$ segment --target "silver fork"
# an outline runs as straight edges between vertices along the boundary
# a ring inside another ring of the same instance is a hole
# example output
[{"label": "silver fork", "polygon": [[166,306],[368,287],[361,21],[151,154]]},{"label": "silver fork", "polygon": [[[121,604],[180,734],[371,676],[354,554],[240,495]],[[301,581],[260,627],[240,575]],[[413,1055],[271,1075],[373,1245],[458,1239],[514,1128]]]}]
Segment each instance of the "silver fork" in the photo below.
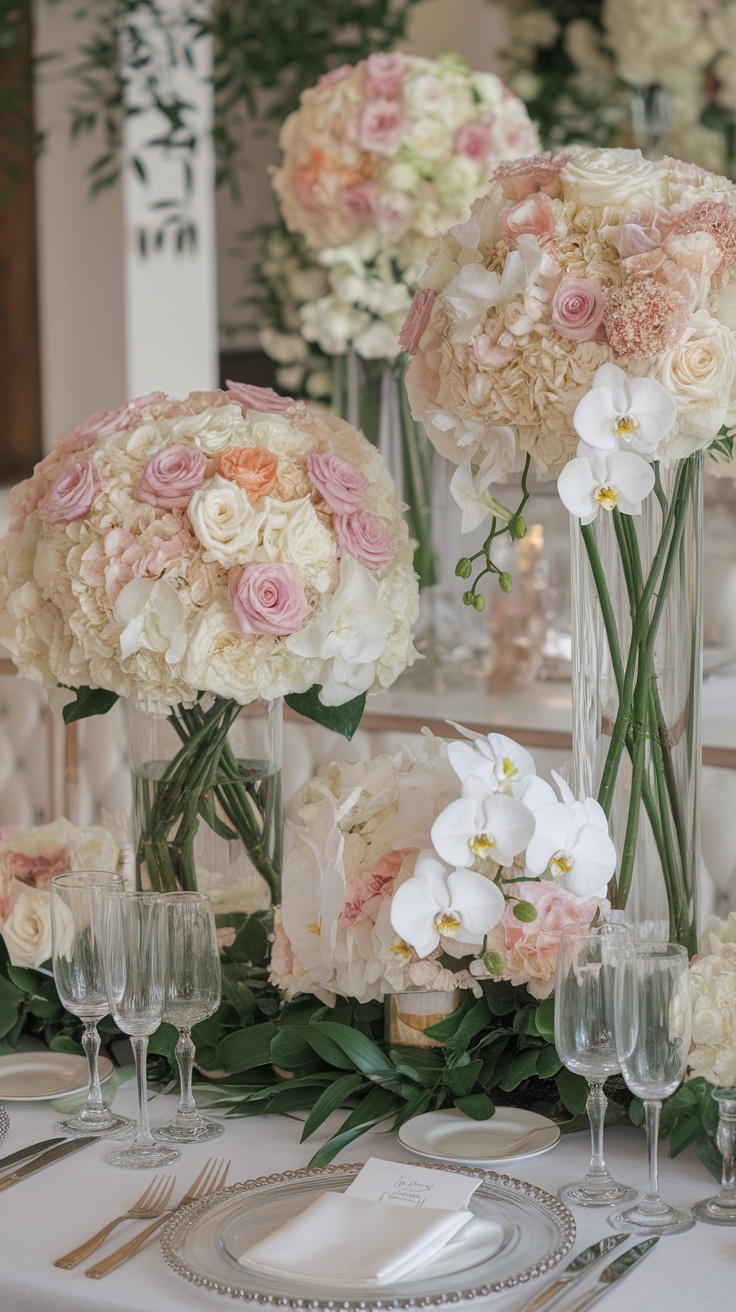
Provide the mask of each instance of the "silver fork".
[{"label": "silver fork", "polygon": [[115,1251],[106,1259],[85,1271],[85,1276],[98,1280],[123,1263],[130,1257],[173,1215],[185,1205],[194,1200],[208,1196],[224,1186],[231,1162],[208,1159],[200,1173],[187,1192],[174,1209],[154,1222],[132,1240]]},{"label": "silver fork", "polygon": [[141,1197],[126,1213],[119,1216],[105,1226],[87,1241],[55,1262],[55,1266],[65,1269],[71,1269],[91,1254],[98,1248],[117,1225],[128,1219],[151,1219],[159,1216],[165,1211],[175,1187],[176,1176],[163,1177],[155,1176]]}]

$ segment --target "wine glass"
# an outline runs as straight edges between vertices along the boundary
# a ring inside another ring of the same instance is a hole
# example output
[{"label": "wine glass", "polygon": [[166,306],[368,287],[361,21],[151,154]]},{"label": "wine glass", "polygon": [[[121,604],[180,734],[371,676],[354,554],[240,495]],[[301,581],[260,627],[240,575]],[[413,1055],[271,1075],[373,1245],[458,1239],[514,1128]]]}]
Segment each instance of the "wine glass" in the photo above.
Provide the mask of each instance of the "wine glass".
[{"label": "wine glass", "polygon": [[164,1020],[178,1028],[179,1036],[175,1051],[179,1068],[181,1095],[176,1115],[170,1122],[153,1128],[156,1139],[179,1143],[199,1142],[221,1135],[223,1127],[204,1117],[197,1109],[191,1090],[195,1046],[191,1038],[192,1026],[212,1015],[219,1005],[221,994],[221,973],[214,918],[208,896],[195,892],[179,892],[166,895],[168,933],[166,995]]},{"label": "wine glass", "polygon": [[591,1127],[591,1161],[583,1180],[560,1189],[559,1198],[567,1203],[593,1207],[608,1207],[617,1202],[632,1200],[637,1195],[634,1189],[616,1182],[607,1169],[603,1154],[604,1119],[607,1102],[603,1089],[605,1081],[620,1070],[614,1035],[614,984],[622,949],[629,938],[624,927],[606,924],[588,931],[572,926],[561,931],[555,988],[555,1045],[560,1058],[568,1070],[584,1076],[589,1086],[586,1108]]},{"label": "wine glass", "polygon": [[645,941],[629,945],[618,968],[616,986],[616,1039],[622,1074],[629,1089],[645,1105],[649,1169],[649,1186],[646,1195],[632,1207],[615,1211],[608,1219],[615,1228],[646,1234],[669,1235],[687,1230],[696,1223],[690,1212],[677,1209],[666,1203],[659,1194],[657,1168],[659,1118],[662,1100],[675,1092],[684,1076],[691,1042],[691,997],[687,948],[678,944]]},{"label": "wine glass", "polygon": [[110,1134],[130,1124],[128,1119],[117,1114],[105,1103],[99,1082],[98,1063],[100,1044],[97,1024],[109,1011],[103,968],[103,912],[105,891],[124,888],[121,878],[112,872],[69,872],[52,878],[50,902],[52,941],[52,959],[55,983],[60,1000],[65,1008],[84,1022],[82,1042],[87,1057],[89,1077],[87,1100],[83,1111],[57,1123],[57,1129],[69,1135]]},{"label": "wine glass", "polygon": [[114,891],[107,892],[105,899],[105,977],[111,1012],[119,1028],[130,1037],[135,1059],[138,1095],[138,1127],[135,1139],[129,1147],[110,1153],[105,1160],[116,1166],[139,1168],[160,1167],[179,1159],[180,1152],[156,1143],[150,1131],[147,1110],[147,1082],[146,1061],[149,1036],[160,1026],[164,1011],[166,991],[166,902],[162,893]]},{"label": "wine glass", "polygon": [[716,1088],[711,1091],[711,1097],[719,1103],[719,1118],[716,1142],[722,1156],[721,1188],[718,1193],[696,1204],[692,1210],[696,1218],[709,1224],[724,1225],[736,1225],[736,1172],[734,1159],[736,1154],[736,1088]]}]

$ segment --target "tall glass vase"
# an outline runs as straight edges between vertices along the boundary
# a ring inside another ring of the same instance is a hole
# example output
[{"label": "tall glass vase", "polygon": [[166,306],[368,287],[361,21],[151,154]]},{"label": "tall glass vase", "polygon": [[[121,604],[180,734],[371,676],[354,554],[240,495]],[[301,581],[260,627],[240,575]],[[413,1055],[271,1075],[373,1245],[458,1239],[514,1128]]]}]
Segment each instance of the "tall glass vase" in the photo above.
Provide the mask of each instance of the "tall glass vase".
[{"label": "tall glass vase", "polygon": [[610,893],[614,907],[626,908],[627,921],[644,937],[669,939],[697,951],[697,901],[700,853],[699,788],[701,765],[702,592],[702,452],[665,468],[655,463],[656,488],[644,502],[640,517],[602,511],[590,526],[572,520],[573,761],[575,790],[581,795],[597,797],[607,813],[619,860]]},{"label": "tall glass vase", "polygon": [[128,704],[129,757],[133,780],[137,886],[165,892],[198,890],[216,895],[212,901],[229,901],[237,908],[238,898],[231,895],[235,887],[249,885],[251,904],[280,901],[282,826],[281,779],[282,700],[241,705],[229,699],[210,697],[191,708],[175,707],[168,718],[154,718]]}]

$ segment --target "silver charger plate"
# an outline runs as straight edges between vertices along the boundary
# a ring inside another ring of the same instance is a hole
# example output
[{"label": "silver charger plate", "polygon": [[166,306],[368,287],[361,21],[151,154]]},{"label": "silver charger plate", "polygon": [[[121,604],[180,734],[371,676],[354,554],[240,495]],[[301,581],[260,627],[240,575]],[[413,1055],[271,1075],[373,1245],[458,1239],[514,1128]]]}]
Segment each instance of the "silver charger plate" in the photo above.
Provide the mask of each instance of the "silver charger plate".
[{"label": "silver charger plate", "polygon": [[9,1116],[6,1110],[3,1106],[0,1106],[0,1145],[3,1143],[8,1134],[10,1126]]},{"label": "silver charger plate", "polygon": [[[351,1285],[308,1281],[301,1277],[260,1273],[242,1268],[236,1258],[255,1243],[271,1234],[327,1190],[344,1191],[363,1167],[361,1163],[295,1171],[261,1177],[230,1186],[180,1209],[163,1229],[161,1246],[165,1261],[174,1272],[197,1285],[236,1298],[311,1312],[327,1308],[331,1312],[364,1312],[368,1309],[414,1309],[476,1299],[521,1285],[551,1270],[573,1246],[576,1230],[571,1211],[545,1190],[502,1174],[467,1169],[461,1173],[484,1178],[468,1204],[474,1218],[433,1260],[402,1280],[379,1285]],[[438,1166],[439,1170],[458,1171],[458,1166]]]}]

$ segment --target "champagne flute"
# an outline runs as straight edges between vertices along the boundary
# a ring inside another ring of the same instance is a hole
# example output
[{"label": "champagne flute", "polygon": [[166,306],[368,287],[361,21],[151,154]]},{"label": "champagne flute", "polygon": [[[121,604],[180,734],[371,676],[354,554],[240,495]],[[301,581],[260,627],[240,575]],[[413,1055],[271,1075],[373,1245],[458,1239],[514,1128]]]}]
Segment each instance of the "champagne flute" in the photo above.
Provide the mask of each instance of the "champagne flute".
[{"label": "champagne flute", "polygon": [[117,1114],[105,1103],[99,1082],[98,1063],[100,1044],[97,1024],[109,1011],[103,968],[103,912],[105,891],[124,888],[121,878],[112,872],[69,872],[52,878],[50,902],[52,938],[52,959],[55,983],[60,1000],[65,1009],[85,1022],[82,1043],[87,1057],[89,1077],[86,1105],[81,1112],[57,1123],[57,1129],[69,1135],[110,1134],[130,1124],[128,1119]]},{"label": "champagne flute", "polygon": [[718,1193],[696,1204],[692,1210],[696,1218],[709,1224],[724,1225],[736,1225],[736,1088],[713,1088],[710,1095],[718,1103],[719,1117],[716,1144],[722,1155],[721,1189]]},{"label": "champagne flute", "polygon": [[170,1122],[153,1127],[156,1139],[177,1143],[199,1142],[219,1136],[223,1131],[223,1127],[207,1119],[199,1112],[192,1094],[192,1071],[195,1049],[190,1028],[214,1013],[219,1005],[221,994],[221,973],[214,918],[208,896],[195,892],[178,892],[166,895],[168,930],[166,996],[164,1020],[178,1028],[179,1036],[175,1051],[179,1068],[181,1097],[176,1114]]},{"label": "champagne flute", "polygon": [[147,1078],[146,1065],[148,1038],[160,1025],[164,1013],[166,980],[166,906],[163,894],[148,892],[128,892],[115,890],[107,893],[105,900],[105,977],[111,1012],[119,1028],[130,1037],[135,1059],[138,1096],[138,1129],[133,1144],[109,1154],[106,1159],[112,1165],[134,1168],[151,1168],[163,1166],[179,1159],[180,1152],[156,1143],[150,1131],[147,1109]]},{"label": "champagne flute", "polygon": [[563,1187],[558,1195],[563,1202],[592,1207],[605,1207],[635,1198],[636,1190],[615,1181],[606,1166],[603,1154],[604,1121],[607,1102],[603,1089],[605,1081],[620,1070],[614,1035],[614,982],[624,944],[629,940],[626,930],[620,926],[606,924],[588,931],[572,926],[561,931],[555,986],[555,1045],[560,1058],[568,1070],[584,1076],[589,1086],[586,1108],[591,1128],[591,1160],[586,1174],[581,1181]]},{"label": "champagne flute", "polygon": [[657,942],[640,942],[629,946],[620,964],[616,984],[616,1040],[623,1077],[630,1091],[645,1104],[649,1168],[649,1186],[646,1195],[632,1207],[616,1211],[608,1220],[616,1228],[646,1234],[669,1235],[687,1230],[695,1224],[693,1214],[668,1205],[659,1195],[657,1165],[659,1120],[662,1100],[675,1092],[684,1076],[691,1042],[691,997],[687,948],[678,944]]}]

